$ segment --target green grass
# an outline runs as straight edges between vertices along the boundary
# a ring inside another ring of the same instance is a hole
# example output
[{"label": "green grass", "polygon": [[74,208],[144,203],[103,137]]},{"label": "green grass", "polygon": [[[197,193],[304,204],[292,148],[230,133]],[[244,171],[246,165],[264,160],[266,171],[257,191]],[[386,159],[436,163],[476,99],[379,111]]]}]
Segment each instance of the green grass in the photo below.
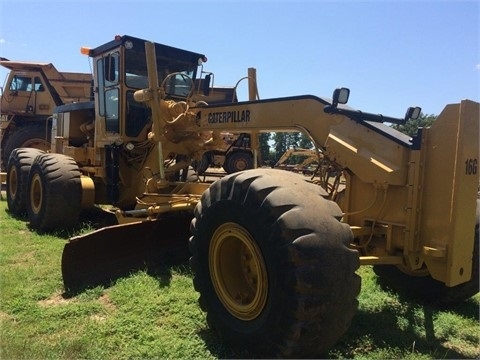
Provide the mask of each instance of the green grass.
[{"label": "green grass", "polygon": [[[237,358],[247,356],[233,351],[223,344],[207,326],[205,318],[197,303],[198,296],[193,289],[191,273],[187,265],[164,267],[154,272],[139,271],[108,286],[89,289],[74,296],[65,296],[60,271],[60,259],[67,236],[63,234],[51,235],[40,235],[30,231],[25,220],[10,217],[6,209],[6,202],[1,200],[0,208],[0,359],[80,359],[225,358]],[[362,288],[359,311],[348,332],[333,349],[318,357],[369,359],[399,358],[414,359],[431,359],[480,358],[480,331],[478,315],[480,300],[479,294],[465,302],[447,310],[429,307],[384,291],[378,286],[375,275],[369,266],[359,270],[362,277]]]}]

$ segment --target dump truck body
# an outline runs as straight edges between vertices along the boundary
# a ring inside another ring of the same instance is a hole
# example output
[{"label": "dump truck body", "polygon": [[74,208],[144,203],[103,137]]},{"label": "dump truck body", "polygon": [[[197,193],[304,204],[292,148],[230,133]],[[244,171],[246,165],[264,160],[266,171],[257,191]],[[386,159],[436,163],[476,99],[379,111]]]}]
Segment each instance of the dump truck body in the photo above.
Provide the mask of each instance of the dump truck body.
[{"label": "dump truck body", "polygon": [[[20,148],[13,152],[8,165],[7,199],[11,213],[27,212],[31,227],[44,230],[77,223],[80,211],[101,204],[115,205],[115,224],[69,240],[61,259],[65,288],[78,290],[119,275],[119,267],[145,264],[134,249],[152,254],[152,244],[170,244],[177,233],[179,241],[189,245],[195,287],[210,325],[232,346],[247,346],[254,355],[290,357],[318,356],[346,332],[357,307],[361,280],[355,272],[361,263],[396,270],[407,276],[406,286],[422,281],[418,289],[423,296],[446,302],[461,301],[478,292],[478,199],[479,103],[467,100],[447,106],[431,128],[422,129],[413,139],[382,123],[405,122],[421,109],[410,108],[403,119],[360,112],[347,106],[348,89],[336,89],[332,99],[308,95],[258,100],[254,69],[249,69],[249,101],[208,103],[208,88],[197,89],[195,80],[204,72],[196,68],[206,56],[128,36],[118,36],[111,42],[87,51],[94,63],[95,101],[58,106],[53,119],[51,154]],[[201,181],[190,165],[223,144],[225,132],[249,134],[254,165],[258,163],[258,133],[275,131],[300,131],[310,139],[322,158],[322,182],[283,170],[258,168],[235,172],[215,181]],[[385,273],[380,276],[392,282],[392,277]],[[190,224],[190,232],[185,231],[185,221]]]},{"label": "dump truck body", "polygon": [[67,103],[88,101],[91,96],[91,89],[92,75],[88,73],[60,72],[50,63],[29,62],[21,61],[11,61],[1,58],[0,65],[10,70],[5,83],[2,89],[0,109],[0,133],[2,168],[4,168],[12,149],[19,147],[31,147],[46,150],[50,148],[50,137],[51,129],[49,119],[55,107]]}]

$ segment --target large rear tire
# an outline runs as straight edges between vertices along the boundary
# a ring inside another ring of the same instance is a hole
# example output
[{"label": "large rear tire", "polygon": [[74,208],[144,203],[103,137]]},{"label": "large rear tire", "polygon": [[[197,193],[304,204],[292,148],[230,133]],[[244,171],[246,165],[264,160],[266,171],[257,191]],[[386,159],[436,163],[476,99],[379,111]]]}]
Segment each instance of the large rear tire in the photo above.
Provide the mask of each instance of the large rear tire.
[{"label": "large rear tire", "polygon": [[356,298],[360,290],[360,278],[355,273],[359,265],[358,253],[346,247],[353,238],[349,226],[340,222],[341,212],[336,204],[323,198],[325,194],[321,188],[306,182],[296,174],[270,169],[258,169],[229,175],[214,183],[203,195],[195,210],[195,216],[191,225],[192,236],[190,240],[191,264],[194,274],[194,287],[200,294],[199,302],[202,309],[207,312],[207,321],[231,346],[250,351],[253,356],[306,357],[318,357],[338,340],[347,330],[358,306]]},{"label": "large rear tire", "polygon": [[60,154],[41,154],[35,158],[34,162],[30,170],[28,181],[27,211],[31,227],[38,230],[47,231],[63,228],[69,228],[73,226],[77,223],[81,209],[82,191],[81,180],[81,174],[75,161],[70,157]]},{"label": "large rear tire", "polygon": [[37,149],[29,148],[19,148],[12,151],[8,160],[7,171],[6,191],[8,208],[11,214],[18,216],[25,215],[26,213],[26,200],[28,192],[27,188],[28,176],[31,166],[36,156],[44,152]]}]

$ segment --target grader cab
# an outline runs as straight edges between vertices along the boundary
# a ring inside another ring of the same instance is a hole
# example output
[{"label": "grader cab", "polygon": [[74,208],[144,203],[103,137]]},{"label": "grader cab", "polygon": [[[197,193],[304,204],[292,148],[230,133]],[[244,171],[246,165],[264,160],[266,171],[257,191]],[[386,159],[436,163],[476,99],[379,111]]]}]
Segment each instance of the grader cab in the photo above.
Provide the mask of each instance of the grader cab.
[{"label": "grader cab", "polygon": [[[7,200],[11,213],[27,212],[32,227],[43,230],[76,224],[80,211],[101,204],[112,204],[116,222],[93,232],[70,239],[63,252],[62,272],[66,289],[80,288],[116,277],[127,264],[147,265],[143,255],[154,256],[152,249],[158,244],[178,255],[188,246],[201,308],[207,312],[207,321],[229,345],[246,348],[258,356],[316,357],[332,345],[347,331],[356,310],[361,281],[356,271],[361,264],[374,265],[380,277],[393,285],[402,284],[424,297],[443,302],[462,301],[478,292],[478,208],[479,104],[468,100],[446,106],[431,128],[421,129],[413,139],[384,124],[402,122],[419,115],[420,108],[410,108],[404,118],[395,118],[358,111],[347,106],[349,90],[337,89],[331,99],[309,95],[257,100],[254,70],[250,70],[249,101],[208,104],[209,88],[195,86],[202,75],[205,56],[123,35],[97,48],[86,51],[94,63],[95,101],[57,108],[52,137],[56,139],[50,152],[19,148],[12,153],[8,165]],[[301,174],[275,169],[259,168],[232,173],[214,182],[201,181],[190,165],[218,145],[224,132],[250,134],[253,164],[258,164],[258,133],[265,131],[302,131],[321,152],[322,163],[328,162],[334,174],[343,178],[342,190],[336,181],[320,186]]]}]

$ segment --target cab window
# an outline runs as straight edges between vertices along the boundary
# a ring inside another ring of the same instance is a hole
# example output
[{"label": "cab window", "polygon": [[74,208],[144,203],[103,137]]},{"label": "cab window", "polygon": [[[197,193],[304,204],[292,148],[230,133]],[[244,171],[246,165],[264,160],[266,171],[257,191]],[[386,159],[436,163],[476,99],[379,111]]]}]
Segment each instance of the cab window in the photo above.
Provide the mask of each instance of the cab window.
[{"label": "cab window", "polygon": [[118,53],[113,53],[97,61],[98,92],[99,108],[99,114],[105,117],[105,128],[107,132],[120,133],[119,114],[119,90],[118,86],[119,76],[119,57]]},{"label": "cab window", "polygon": [[41,81],[39,77],[35,77],[34,80],[34,91],[41,92],[41,91],[45,91],[45,89],[42,82]]},{"label": "cab window", "polygon": [[22,76],[14,76],[10,85],[10,91],[31,91],[32,89],[32,80],[30,77]]}]

